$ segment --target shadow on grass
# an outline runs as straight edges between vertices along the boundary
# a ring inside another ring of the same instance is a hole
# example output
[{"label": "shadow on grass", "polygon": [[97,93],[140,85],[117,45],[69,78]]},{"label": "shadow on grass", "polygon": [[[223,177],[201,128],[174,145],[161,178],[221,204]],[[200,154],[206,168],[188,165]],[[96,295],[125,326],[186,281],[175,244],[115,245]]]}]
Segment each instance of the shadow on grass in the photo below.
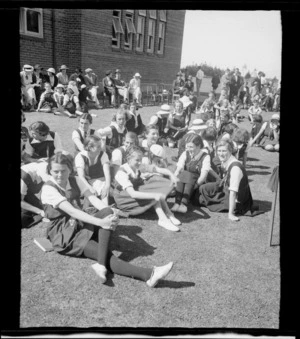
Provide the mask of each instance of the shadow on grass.
[{"label": "shadow on grass", "polygon": [[129,262],[138,257],[144,257],[148,256],[153,255],[156,248],[150,245],[142,238],[137,234],[142,232],[142,228],[138,226],[118,226],[111,240],[110,249],[122,252],[119,256],[119,259]]},{"label": "shadow on grass", "polygon": [[247,163],[246,168],[246,170],[249,168],[265,169],[270,169],[270,167],[269,166],[257,165],[248,165]]},{"label": "shadow on grass", "polygon": [[[197,220],[205,219],[209,219],[211,218],[209,214],[204,211],[200,206],[197,206],[192,204],[190,208],[188,209],[188,213],[184,214],[177,213],[175,212],[176,217],[179,217],[180,219],[183,223],[187,222],[191,222]],[[185,216],[182,218],[180,218],[180,216]]]},{"label": "shadow on grass", "polygon": [[175,289],[186,288],[195,286],[195,284],[194,282],[182,281],[177,281],[163,280],[159,282],[159,284],[155,287],[158,288],[171,288]]},{"label": "shadow on grass", "polygon": [[246,171],[248,176],[257,175],[268,175],[272,173],[270,172],[266,172],[252,171],[250,170],[249,172],[248,170]]},{"label": "shadow on grass", "polygon": [[255,158],[247,157],[247,161],[259,161],[259,159]]},{"label": "shadow on grass", "polygon": [[256,198],[253,202],[254,205],[258,205],[259,206],[259,210],[265,212],[271,211],[272,205],[273,204],[269,201],[261,200],[256,200]]}]

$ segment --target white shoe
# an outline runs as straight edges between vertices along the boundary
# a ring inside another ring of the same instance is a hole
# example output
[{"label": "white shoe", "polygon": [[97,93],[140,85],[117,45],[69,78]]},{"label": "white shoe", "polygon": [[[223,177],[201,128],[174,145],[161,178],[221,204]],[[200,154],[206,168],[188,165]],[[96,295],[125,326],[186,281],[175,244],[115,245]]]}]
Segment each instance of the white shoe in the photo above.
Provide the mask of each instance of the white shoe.
[{"label": "white shoe", "polygon": [[171,270],[173,266],[173,262],[170,262],[170,263],[164,266],[158,267],[154,267],[152,274],[149,280],[146,281],[146,283],[149,287],[153,288],[158,282],[160,280],[164,278],[168,275]]},{"label": "white shoe", "polygon": [[171,209],[172,212],[177,212],[178,208],[179,208],[179,204],[175,203]]},{"label": "white shoe", "polygon": [[93,269],[100,279],[101,283],[103,284],[105,283],[107,279],[106,276],[107,270],[104,266],[99,264],[100,263],[96,263],[96,264],[91,265],[92,269]]},{"label": "white shoe", "polygon": [[180,213],[186,213],[187,211],[187,206],[186,206],[183,204],[181,204],[178,209],[177,212]]},{"label": "white shoe", "polygon": [[176,226],[177,226],[181,225],[180,219],[179,221],[177,218],[176,219],[174,215],[172,215],[168,217],[171,222]]},{"label": "white shoe", "polygon": [[168,218],[167,220],[163,221],[158,221],[158,225],[166,229],[171,231],[178,232],[180,229],[173,224]]}]

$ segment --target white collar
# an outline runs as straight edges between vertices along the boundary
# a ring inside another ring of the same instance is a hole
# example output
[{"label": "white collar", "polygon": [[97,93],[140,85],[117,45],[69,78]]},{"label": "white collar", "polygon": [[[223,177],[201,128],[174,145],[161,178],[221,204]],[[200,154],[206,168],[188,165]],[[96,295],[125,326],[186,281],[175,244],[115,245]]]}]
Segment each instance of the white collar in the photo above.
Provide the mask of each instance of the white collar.
[{"label": "white collar", "polygon": [[223,163],[222,162],[222,167],[225,168],[226,172],[231,164],[232,163],[238,160],[232,155],[231,155],[228,160]]},{"label": "white collar", "polygon": [[128,163],[126,163],[122,165],[122,167],[126,172],[127,174],[131,174],[132,176],[136,178],[138,175],[138,170],[137,172],[133,172],[135,171],[130,167]]},{"label": "white collar", "polygon": [[119,133],[123,133],[126,127],[124,126],[123,126],[122,130],[116,122],[112,122],[111,125],[112,126],[114,126],[117,130]]}]

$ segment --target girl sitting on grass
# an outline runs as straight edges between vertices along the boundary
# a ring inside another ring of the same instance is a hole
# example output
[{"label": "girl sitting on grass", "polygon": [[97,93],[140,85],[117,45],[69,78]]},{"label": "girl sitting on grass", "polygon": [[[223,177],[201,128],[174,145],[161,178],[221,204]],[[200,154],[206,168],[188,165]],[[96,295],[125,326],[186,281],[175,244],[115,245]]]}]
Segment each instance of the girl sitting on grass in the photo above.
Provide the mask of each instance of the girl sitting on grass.
[{"label": "girl sitting on grass", "polygon": [[172,212],[185,213],[187,212],[188,206],[192,195],[197,187],[200,187],[206,180],[208,174],[211,168],[210,163],[210,157],[204,147],[203,141],[200,135],[194,134],[191,139],[187,141],[186,146],[186,151],[182,153],[178,161],[176,169],[174,175],[178,177],[179,181],[176,188],[175,203],[171,210]]},{"label": "girl sitting on grass", "polygon": [[103,151],[102,140],[93,134],[85,139],[84,144],[84,150],[78,153],[75,158],[75,165],[78,175],[86,185],[92,193],[98,197],[108,206],[108,198],[111,181],[110,173],[109,160],[107,154]]},{"label": "girl sitting on grass", "polygon": [[254,99],[253,104],[248,110],[248,118],[251,123],[253,123],[253,116],[255,115],[262,114],[262,110],[259,105],[259,101]]},{"label": "girl sitting on grass", "polygon": [[41,95],[39,103],[37,109],[38,112],[42,112],[49,113],[53,112],[53,113],[57,111],[57,104],[54,97],[54,93],[51,87],[50,83],[46,82],[44,86],[45,88],[45,90]]},{"label": "girl sitting on grass", "polygon": [[83,115],[79,117],[79,121],[78,128],[72,132],[72,140],[74,144],[75,150],[74,156],[76,156],[78,152],[83,151],[84,149],[84,141],[88,136],[93,135],[95,131],[94,129],[90,129],[90,125],[91,125],[93,121],[92,116],[88,113],[84,113]]},{"label": "girl sitting on grass", "polygon": [[234,130],[234,131],[231,139],[233,143],[234,147],[233,155],[242,163],[244,167],[246,167],[248,144],[250,138],[250,134],[249,133],[246,129],[242,128],[238,128]]},{"label": "girl sitting on grass", "polygon": [[[107,282],[107,269],[113,273],[141,280],[146,282],[147,286],[154,287],[160,279],[163,279],[170,271],[173,265],[172,261],[165,266],[155,267],[152,269],[139,267],[126,262],[118,258],[109,250],[111,233],[115,230],[119,223],[119,219],[112,209],[104,205],[104,203],[91,193],[89,189],[78,177],[72,176],[73,170],[72,156],[58,153],[49,160],[48,169],[51,179],[43,185],[41,195],[41,200],[44,206],[45,217],[49,219],[49,223],[47,223],[47,237],[51,242],[55,251],[60,254],[69,256],[80,257],[85,257],[96,261],[97,263],[92,265],[93,269],[98,276],[101,283]],[[98,211],[92,215],[88,214],[81,209],[80,198],[82,194]]]},{"label": "girl sitting on grass", "polygon": [[[177,226],[181,224],[179,220],[174,217],[166,202],[166,197],[169,195],[173,188],[171,180],[157,181],[146,175],[139,170],[142,162],[143,154],[142,150],[136,146],[132,146],[128,151],[127,158],[127,162],[121,166],[115,176],[115,183],[114,198],[118,209],[127,213],[132,216],[137,215],[141,215],[153,206],[158,217],[158,225],[170,231],[180,231]],[[157,171],[154,165],[153,172],[157,172]]]},{"label": "girl sitting on grass", "polygon": [[147,155],[149,151],[151,146],[154,144],[158,144],[159,142],[159,127],[156,125],[147,125],[146,128],[145,133],[146,139],[142,140],[141,145],[140,145],[146,155]]}]

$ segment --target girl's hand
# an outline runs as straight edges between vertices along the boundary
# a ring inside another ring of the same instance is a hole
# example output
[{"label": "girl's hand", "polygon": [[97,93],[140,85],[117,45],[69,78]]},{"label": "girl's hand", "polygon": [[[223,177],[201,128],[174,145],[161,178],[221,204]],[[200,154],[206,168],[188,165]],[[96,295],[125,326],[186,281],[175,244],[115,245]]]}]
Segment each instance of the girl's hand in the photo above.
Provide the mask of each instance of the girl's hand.
[{"label": "girl's hand", "polygon": [[43,217],[45,217],[45,212],[42,210],[40,210],[39,214]]},{"label": "girl's hand", "polygon": [[119,222],[119,218],[115,214],[111,214],[109,215],[103,219],[99,219],[99,225],[101,228],[114,231],[116,228]]},{"label": "girl's hand", "polygon": [[172,182],[172,183],[175,187],[179,181],[179,178],[173,174],[174,175],[170,176],[170,178]]},{"label": "girl's hand", "polygon": [[165,198],[163,194],[161,193],[155,193],[154,196],[154,200],[159,201],[160,201],[160,200]]},{"label": "girl's hand", "polygon": [[108,185],[106,184],[102,190],[101,193],[101,199],[103,199],[109,195],[109,193],[110,185]]},{"label": "girl's hand", "polygon": [[230,213],[229,212],[228,217],[231,221],[239,221],[240,219],[234,215]]},{"label": "girl's hand", "polygon": [[97,195],[97,193],[95,189],[91,186],[89,188],[90,192],[94,195]]}]

